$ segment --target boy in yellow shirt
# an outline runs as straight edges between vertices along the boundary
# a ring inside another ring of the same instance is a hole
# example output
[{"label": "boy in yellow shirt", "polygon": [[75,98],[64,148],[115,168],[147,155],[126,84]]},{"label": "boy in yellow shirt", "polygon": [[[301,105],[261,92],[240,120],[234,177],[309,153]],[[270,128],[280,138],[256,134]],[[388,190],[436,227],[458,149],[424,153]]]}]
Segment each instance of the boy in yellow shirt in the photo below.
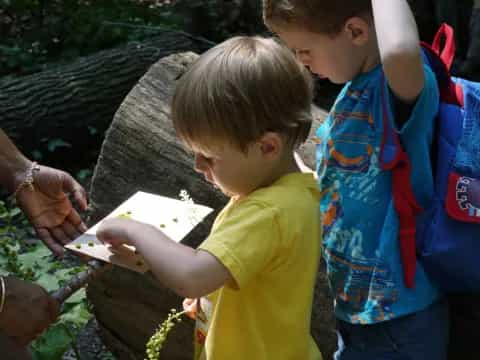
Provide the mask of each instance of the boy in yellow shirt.
[{"label": "boy in yellow shirt", "polygon": [[216,46],[201,56],[178,82],[172,105],[172,117],[176,133],[195,156],[195,169],[232,199],[217,218],[207,239],[196,250],[174,242],[157,228],[128,219],[113,219],[104,222],[97,232],[99,239],[114,246],[125,244],[133,245],[145,258],[153,273],[163,284],[182,296],[193,299],[201,299],[196,331],[197,353],[201,359],[216,360],[321,359],[321,355],[310,333],[310,324],[314,287],[320,256],[320,241],[319,192],[312,174],[301,174],[294,159],[294,149],[307,138],[311,124],[312,83],[310,76],[290,51],[271,39],[256,37],[236,37]]}]

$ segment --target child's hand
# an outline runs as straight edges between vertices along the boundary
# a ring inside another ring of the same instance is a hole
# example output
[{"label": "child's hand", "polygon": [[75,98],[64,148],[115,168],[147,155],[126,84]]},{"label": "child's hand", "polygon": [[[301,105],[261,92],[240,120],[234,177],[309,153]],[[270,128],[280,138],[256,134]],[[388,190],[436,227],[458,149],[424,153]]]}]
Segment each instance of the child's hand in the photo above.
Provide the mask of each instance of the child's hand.
[{"label": "child's hand", "polygon": [[112,218],[104,221],[97,230],[96,235],[99,240],[112,246],[112,247],[116,247],[120,246],[124,244],[131,245],[131,241],[128,235],[128,231],[130,227],[134,225],[134,221],[128,219],[122,218]]},{"label": "child's hand", "polygon": [[185,315],[186,315],[192,319],[194,320],[196,319],[197,311],[197,299],[185,298],[183,301],[182,306],[183,304],[183,310],[185,311]]}]

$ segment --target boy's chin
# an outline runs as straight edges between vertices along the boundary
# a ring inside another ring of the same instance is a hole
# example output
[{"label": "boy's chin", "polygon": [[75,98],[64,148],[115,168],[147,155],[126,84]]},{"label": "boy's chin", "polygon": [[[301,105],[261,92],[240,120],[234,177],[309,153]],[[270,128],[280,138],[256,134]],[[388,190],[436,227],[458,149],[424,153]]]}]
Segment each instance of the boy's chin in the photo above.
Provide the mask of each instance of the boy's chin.
[{"label": "boy's chin", "polygon": [[317,77],[320,81],[325,82],[329,82],[338,85],[343,85],[349,81],[349,80],[342,79],[332,78],[325,76],[321,76],[317,75]]},{"label": "boy's chin", "polygon": [[226,196],[229,197],[231,197],[235,195],[233,194],[227,190],[218,185],[214,183],[212,183],[212,186],[217,190],[218,190]]},{"label": "boy's chin", "polygon": [[332,78],[328,78],[329,81],[334,84],[339,85],[343,85],[347,83],[347,82],[351,80],[352,79],[342,79]]},{"label": "boy's chin", "polygon": [[238,195],[234,193],[223,189],[219,188],[224,195],[228,197],[234,197]]}]

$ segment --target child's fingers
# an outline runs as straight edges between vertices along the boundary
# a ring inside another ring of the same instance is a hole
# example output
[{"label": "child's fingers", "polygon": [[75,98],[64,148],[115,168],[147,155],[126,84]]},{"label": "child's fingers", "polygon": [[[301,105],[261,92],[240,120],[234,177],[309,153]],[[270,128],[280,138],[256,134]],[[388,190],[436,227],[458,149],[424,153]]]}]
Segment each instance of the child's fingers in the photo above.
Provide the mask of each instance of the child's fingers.
[{"label": "child's fingers", "polygon": [[99,240],[104,243],[110,245],[114,247],[120,246],[122,243],[121,239],[115,236],[115,232],[105,226],[106,227],[101,227],[97,230],[96,235],[98,239]]},{"label": "child's fingers", "polygon": [[105,228],[105,226],[101,225],[96,232],[96,236],[98,239],[99,240],[104,243],[108,243],[110,242],[109,240],[111,239],[108,232]]},{"label": "child's fingers", "polygon": [[189,298],[185,298],[183,301],[182,306],[183,304],[184,310],[186,306],[194,305],[196,299]]},{"label": "child's fingers", "polygon": [[185,298],[183,301],[182,305],[186,315],[192,319],[195,320],[196,318],[196,299]]},{"label": "child's fingers", "polygon": [[129,244],[130,240],[127,234],[127,229],[132,225],[133,221],[128,219],[113,218],[111,219],[107,219],[102,222],[96,232],[96,236],[101,242],[109,244],[112,246],[119,246],[123,244]]},{"label": "child's fingers", "polygon": [[196,311],[194,310],[190,311],[186,311],[185,314],[187,316],[191,319],[194,320],[196,320]]}]

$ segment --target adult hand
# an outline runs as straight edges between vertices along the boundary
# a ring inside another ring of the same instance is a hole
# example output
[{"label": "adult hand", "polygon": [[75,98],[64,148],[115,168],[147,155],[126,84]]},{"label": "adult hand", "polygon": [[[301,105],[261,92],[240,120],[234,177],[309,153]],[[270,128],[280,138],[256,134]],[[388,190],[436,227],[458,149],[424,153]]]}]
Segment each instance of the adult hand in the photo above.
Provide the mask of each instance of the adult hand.
[{"label": "adult hand", "polygon": [[[39,166],[39,170],[33,170],[33,191],[27,187],[22,187],[18,192],[16,196],[18,205],[23,211],[35,230],[39,238],[49,247],[51,251],[57,255],[62,255],[64,251],[63,245],[74,239],[87,229],[77,211],[73,207],[68,195],[73,197],[80,210],[85,210],[87,207],[87,198],[86,193],[82,186],[77,182],[66,172],[56,169],[44,166]],[[22,176],[15,180],[15,189],[25,180],[26,170]]]},{"label": "adult hand", "polygon": [[0,348],[2,352],[2,360],[33,360],[27,348],[24,344],[23,346],[19,344],[13,339],[0,332]]},{"label": "adult hand", "polygon": [[12,277],[4,278],[5,283],[6,295],[3,311],[0,314],[0,330],[6,335],[15,340],[15,342],[21,345],[26,345],[39,335],[57,318],[59,311],[59,304],[49,296],[45,289],[38,285],[31,283]]}]

